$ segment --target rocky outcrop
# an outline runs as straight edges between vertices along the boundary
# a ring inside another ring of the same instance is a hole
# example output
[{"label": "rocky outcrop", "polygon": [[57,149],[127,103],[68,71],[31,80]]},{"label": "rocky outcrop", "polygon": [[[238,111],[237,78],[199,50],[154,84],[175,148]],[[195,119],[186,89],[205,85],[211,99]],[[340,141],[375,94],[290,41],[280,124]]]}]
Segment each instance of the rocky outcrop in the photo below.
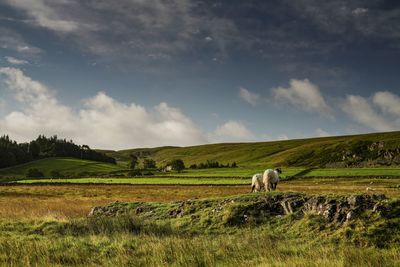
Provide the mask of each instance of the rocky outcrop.
[{"label": "rocky outcrop", "polygon": [[191,218],[208,217],[216,221],[220,220],[226,225],[243,225],[250,222],[260,223],[276,219],[286,215],[291,215],[295,218],[300,219],[306,215],[312,215],[321,216],[328,223],[344,223],[355,219],[361,216],[365,219],[372,216],[385,216],[390,210],[390,206],[387,205],[387,200],[384,195],[370,194],[365,194],[346,196],[335,196],[309,195],[297,193],[281,193],[279,194],[258,194],[211,200],[190,200],[161,205],[141,203],[127,203],[115,202],[107,206],[99,207],[94,207],[89,214],[89,216],[100,216],[113,217],[125,214],[132,216],[138,216],[152,220],[178,219],[187,216]]}]

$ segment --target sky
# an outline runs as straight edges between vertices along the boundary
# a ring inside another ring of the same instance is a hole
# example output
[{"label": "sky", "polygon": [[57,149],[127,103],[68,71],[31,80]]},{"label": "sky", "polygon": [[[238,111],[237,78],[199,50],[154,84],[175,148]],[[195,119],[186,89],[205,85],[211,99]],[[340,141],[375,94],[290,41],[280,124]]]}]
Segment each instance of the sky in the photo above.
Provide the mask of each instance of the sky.
[{"label": "sky", "polygon": [[183,146],[223,142],[267,141],[400,130],[400,2],[396,0],[333,0],[329,1],[307,0],[226,0],[220,1],[194,0],[0,0],[0,134],[7,134],[20,143],[34,139],[40,134],[54,135],[96,148],[109,149],[121,149],[170,145]]}]

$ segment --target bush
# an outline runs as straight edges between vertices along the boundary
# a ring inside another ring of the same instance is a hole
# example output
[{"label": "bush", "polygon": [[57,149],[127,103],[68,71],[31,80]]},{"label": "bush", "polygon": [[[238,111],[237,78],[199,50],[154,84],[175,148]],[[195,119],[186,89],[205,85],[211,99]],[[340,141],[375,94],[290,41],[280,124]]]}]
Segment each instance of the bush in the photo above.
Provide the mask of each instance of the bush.
[{"label": "bush", "polygon": [[61,172],[57,170],[53,170],[50,172],[50,176],[53,178],[61,178],[65,177],[60,173]]},{"label": "bush", "polygon": [[174,170],[179,172],[185,169],[185,167],[184,162],[180,159],[176,159],[174,160],[169,164],[172,168]]},{"label": "bush", "polygon": [[140,170],[136,169],[133,169],[135,170],[130,170],[132,171],[128,172],[128,176],[131,177],[143,176],[142,175],[142,174]]},{"label": "bush", "polygon": [[197,169],[198,168],[197,164],[192,164],[192,166],[191,164],[189,168],[192,169]]},{"label": "bush", "polygon": [[157,168],[156,163],[153,159],[147,158],[146,157],[143,161],[143,168],[146,169],[153,169]]},{"label": "bush", "polygon": [[35,168],[31,168],[33,169],[29,169],[26,175],[27,178],[42,178],[44,177],[44,173],[39,170]]}]

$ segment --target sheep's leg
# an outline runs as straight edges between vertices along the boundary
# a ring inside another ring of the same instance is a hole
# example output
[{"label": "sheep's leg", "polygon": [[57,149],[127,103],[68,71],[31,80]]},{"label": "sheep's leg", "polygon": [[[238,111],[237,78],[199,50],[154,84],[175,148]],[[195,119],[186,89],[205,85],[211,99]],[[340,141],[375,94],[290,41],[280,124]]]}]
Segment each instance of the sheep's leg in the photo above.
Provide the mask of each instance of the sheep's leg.
[{"label": "sheep's leg", "polygon": [[255,185],[252,185],[251,193],[254,192],[254,191],[256,187]]}]

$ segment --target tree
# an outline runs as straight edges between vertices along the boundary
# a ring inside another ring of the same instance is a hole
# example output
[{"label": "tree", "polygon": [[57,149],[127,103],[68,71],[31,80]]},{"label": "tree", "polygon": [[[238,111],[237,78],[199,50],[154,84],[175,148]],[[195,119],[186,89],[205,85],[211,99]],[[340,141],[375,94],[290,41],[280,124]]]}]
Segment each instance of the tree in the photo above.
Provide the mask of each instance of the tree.
[{"label": "tree", "polygon": [[29,144],[29,151],[33,159],[37,159],[39,156],[40,152],[40,148],[37,142],[35,141],[31,141]]},{"label": "tree", "polygon": [[136,165],[137,167],[138,161],[138,157],[136,155],[132,154],[130,156],[131,160],[129,164],[129,168],[131,169],[135,169]]},{"label": "tree", "polygon": [[156,168],[156,163],[153,159],[145,158],[143,161],[143,168],[146,169],[152,169]]},{"label": "tree", "polygon": [[180,159],[177,159],[173,160],[170,164],[173,170],[180,172],[181,171],[186,168],[185,167],[184,162]]},{"label": "tree", "polygon": [[231,168],[236,168],[237,166],[236,162],[234,162],[231,164]]}]

